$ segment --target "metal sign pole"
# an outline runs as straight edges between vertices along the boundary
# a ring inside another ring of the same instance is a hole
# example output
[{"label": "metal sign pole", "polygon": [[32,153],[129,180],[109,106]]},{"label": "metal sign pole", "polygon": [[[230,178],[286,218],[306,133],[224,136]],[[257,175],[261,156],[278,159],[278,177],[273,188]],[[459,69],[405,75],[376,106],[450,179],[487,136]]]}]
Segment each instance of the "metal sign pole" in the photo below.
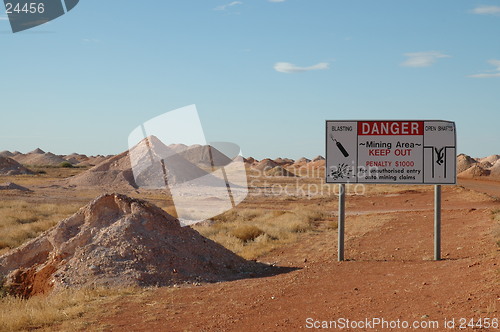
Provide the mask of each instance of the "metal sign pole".
[{"label": "metal sign pole", "polygon": [[434,258],[436,261],[441,260],[441,185],[435,185],[435,204],[434,227]]},{"label": "metal sign pole", "polygon": [[339,212],[338,221],[338,261],[344,261],[344,241],[345,219],[345,184],[339,184],[339,199],[338,214]]}]

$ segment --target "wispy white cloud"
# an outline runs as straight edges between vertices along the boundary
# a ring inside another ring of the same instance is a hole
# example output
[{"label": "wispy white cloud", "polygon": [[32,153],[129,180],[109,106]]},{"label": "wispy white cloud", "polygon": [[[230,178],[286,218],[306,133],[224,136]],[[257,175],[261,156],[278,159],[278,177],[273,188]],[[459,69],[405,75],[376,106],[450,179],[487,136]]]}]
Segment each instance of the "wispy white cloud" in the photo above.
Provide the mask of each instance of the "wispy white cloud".
[{"label": "wispy white cloud", "polygon": [[498,6],[480,6],[475,8],[471,11],[475,14],[486,15],[500,15],[500,7]]},{"label": "wispy white cloud", "polygon": [[0,16],[0,21],[7,21],[8,19],[8,17],[4,16]]},{"label": "wispy white cloud", "polygon": [[232,7],[237,5],[241,5],[244,3],[241,1],[234,1],[227,4],[218,6],[214,8],[214,10],[221,11],[225,10],[230,7]]},{"label": "wispy white cloud", "polygon": [[101,40],[93,38],[85,38],[81,40],[83,41],[81,42],[88,43],[99,43],[97,44],[101,43]]},{"label": "wispy white cloud", "polygon": [[274,65],[274,69],[279,72],[284,73],[298,73],[310,71],[315,70],[325,70],[329,69],[329,63],[323,62],[317,64],[312,66],[306,67],[300,67],[288,62],[279,62]]},{"label": "wispy white cloud", "polygon": [[496,71],[500,71],[500,60],[492,59],[487,62],[496,67],[495,69]]},{"label": "wispy white cloud", "polygon": [[275,2],[276,3],[280,2],[284,2],[287,0],[267,0],[270,2]]},{"label": "wispy white cloud", "polygon": [[489,78],[500,77],[500,60],[492,59],[487,62],[489,63],[495,67],[495,69],[487,72],[478,74],[470,75],[467,77],[476,78]]},{"label": "wispy white cloud", "polygon": [[430,51],[426,52],[405,53],[404,55],[409,58],[400,65],[408,67],[428,67],[434,64],[438,59],[443,58],[448,58],[451,56],[435,51]]},{"label": "wispy white cloud", "polygon": [[498,73],[486,73],[480,74],[470,75],[467,77],[474,78],[489,78],[500,77],[500,72],[496,72]]}]

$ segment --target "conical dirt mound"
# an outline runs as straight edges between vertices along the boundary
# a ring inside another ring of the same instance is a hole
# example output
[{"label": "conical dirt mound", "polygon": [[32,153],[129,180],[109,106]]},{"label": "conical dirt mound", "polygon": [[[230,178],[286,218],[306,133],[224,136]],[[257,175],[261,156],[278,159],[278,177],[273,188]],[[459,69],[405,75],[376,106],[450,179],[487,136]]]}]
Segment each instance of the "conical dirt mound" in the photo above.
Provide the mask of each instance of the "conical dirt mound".
[{"label": "conical dirt mound", "polygon": [[37,148],[36,149],[28,153],[29,154],[45,154],[45,151],[41,150],[43,149]]},{"label": "conical dirt mound", "polygon": [[327,162],[323,159],[322,161],[321,159],[319,160],[309,162],[306,166],[310,168],[316,168],[325,167],[326,163]]},{"label": "conical dirt mound", "polygon": [[458,174],[457,177],[462,178],[473,178],[486,176],[490,175],[490,171],[485,169],[478,164],[477,163],[472,166],[466,170]]},{"label": "conical dirt mound", "polygon": [[1,152],[0,151],[0,156],[3,157],[11,157],[15,155],[12,152],[5,150]]},{"label": "conical dirt mound", "polygon": [[215,148],[209,145],[199,145],[195,146],[187,147],[185,149],[177,152],[181,156],[192,164],[204,169],[208,167],[209,168],[213,166],[225,166],[231,163],[233,161],[229,157]]},{"label": "conical dirt mound", "polygon": [[257,266],[255,262],[248,262],[188,227],[181,227],[176,219],[157,207],[143,201],[116,194],[107,194],[99,197],[73,215],[28,243],[0,257],[0,276],[6,276],[6,285],[14,294],[25,297],[67,287],[118,286],[160,286],[191,282],[212,282],[240,278]]},{"label": "conical dirt mound", "polygon": [[310,161],[311,163],[311,160],[304,157],[301,158],[295,161],[295,164],[294,162],[293,167],[301,167],[306,166]]},{"label": "conical dirt mound", "polygon": [[25,155],[17,155],[12,158],[22,164],[26,165],[49,166],[57,166],[66,161],[65,159],[52,153],[48,152],[46,153],[32,152]]},{"label": "conical dirt mound", "polygon": [[94,156],[88,157],[88,159],[84,161],[82,161],[82,165],[93,166],[95,166],[103,162],[109,158],[99,155],[100,156]]},{"label": "conical dirt mound", "polygon": [[254,169],[265,172],[272,169],[273,168],[279,166],[279,164],[274,161],[270,159],[266,158],[267,159],[264,159],[252,167],[254,168]]},{"label": "conical dirt mound", "polygon": [[457,174],[459,174],[467,170],[472,166],[477,163],[477,161],[469,156],[464,154],[461,154],[457,156]]},{"label": "conical dirt mound", "polygon": [[10,158],[6,157],[0,157],[0,175],[13,175],[30,174],[34,174],[34,173],[20,164],[16,161]]},{"label": "conical dirt mound", "polygon": [[135,183],[130,163],[129,152],[127,151],[104,161],[92,168],[80,174],[69,179],[68,182],[70,185],[87,187],[100,187],[123,188],[131,189],[137,187]]},{"label": "conical dirt mound", "polygon": [[146,187],[154,189],[163,188],[168,184],[177,184],[187,182],[207,175],[208,173],[190,162],[181,155],[164,144],[153,135],[144,139],[131,149],[111,158],[106,160],[92,168],[68,180],[68,184],[78,186],[124,188],[130,189],[141,187]]},{"label": "conical dirt mound", "polygon": [[[141,187],[158,188],[165,187],[167,182],[169,185],[185,183],[200,178],[204,178],[210,180],[211,176],[204,177],[209,174],[190,161],[184,158],[183,153],[191,151],[188,155],[193,159],[199,161],[200,155],[196,156],[196,152],[205,152],[208,157],[208,150],[200,146],[180,152],[181,150],[176,151],[167,146],[155,136],[149,136],[140,142],[129,151],[130,158],[135,178],[136,184]],[[184,145],[178,145],[179,148]]]},{"label": "conical dirt mound", "polygon": [[18,185],[14,183],[9,182],[9,183],[0,184],[0,190],[12,190],[27,191],[31,191],[31,190],[25,187]]},{"label": "conical dirt mound", "polygon": [[495,155],[491,155],[485,158],[483,158],[482,157],[481,162],[488,162],[492,164],[492,165],[496,163],[500,158],[500,155],[493,154]]},{"label": "conical dirt mound", "polygon": [[279,165],[282,166],[288,166],[294,163],[295,162],[291,159],[285,158],[280,158],[282,157],[275,159],[274,158],[274,162]]},{"label": "conical dirt mound", "polygon": [[491,176],[496,178],[500,178],[500,160],[497,160],[494,165],[490,168],[490,174]]}]

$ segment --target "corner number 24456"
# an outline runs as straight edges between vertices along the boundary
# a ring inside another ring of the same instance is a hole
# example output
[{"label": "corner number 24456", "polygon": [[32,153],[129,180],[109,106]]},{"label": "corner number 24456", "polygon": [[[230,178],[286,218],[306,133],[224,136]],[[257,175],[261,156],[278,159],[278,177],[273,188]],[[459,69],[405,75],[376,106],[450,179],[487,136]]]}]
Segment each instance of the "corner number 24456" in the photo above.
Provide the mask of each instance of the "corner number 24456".
[{"label": "corner number 24456", "polygon": [[45,8],[44,7],[44,3],[25,3],[22,7],[20,3],[15,4],[13,3],[6,3],[6,12],[7,14],[20,13],[32,14],[39,13],[39,14],[44,13]]}]

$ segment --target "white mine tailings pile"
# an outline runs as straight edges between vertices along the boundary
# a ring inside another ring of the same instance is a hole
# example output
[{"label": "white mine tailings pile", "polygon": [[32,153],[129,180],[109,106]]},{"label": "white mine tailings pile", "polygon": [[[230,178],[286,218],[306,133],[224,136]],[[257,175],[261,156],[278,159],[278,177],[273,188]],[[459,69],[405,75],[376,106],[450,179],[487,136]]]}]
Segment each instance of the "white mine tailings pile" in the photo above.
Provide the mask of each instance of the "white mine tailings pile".
[{"label": "white mine tailings pile", "polygon": [[241,278],[267,267],[261,264],[247,261],[188,227],[181,227],[179,221],[161,209],[144,201],[117,194],[107,194],[99,197],[70,217],[60,222],[53,228],[45,232],[38,237],[0,257],[0,277],[4,277],[6,286],[14,294],[25,297],[54,290],[70,287],[115,286],[165,286],[182,283],[205,282],[213,282]]},{"label": "white mine tailings pile", "polygon": [[30,174],[34,174],[33,172],[26,168],[16,161],[8,157],[6,157],[0,156],[0,175],[17,175]]}]

